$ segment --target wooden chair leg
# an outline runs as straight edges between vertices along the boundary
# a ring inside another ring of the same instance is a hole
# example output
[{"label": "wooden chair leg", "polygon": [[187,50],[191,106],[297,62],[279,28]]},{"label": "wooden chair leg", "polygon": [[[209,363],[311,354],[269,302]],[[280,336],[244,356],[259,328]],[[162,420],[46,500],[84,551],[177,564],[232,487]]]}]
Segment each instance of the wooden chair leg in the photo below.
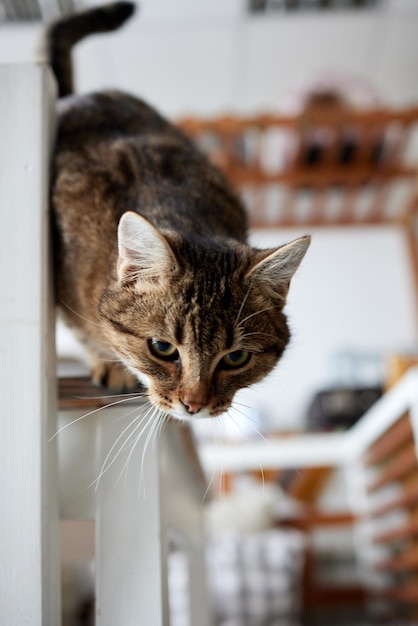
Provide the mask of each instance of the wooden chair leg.
[{"label": "wooden chair leg", "polygon": [[407,245],[411,267],[411,273],[413,282],[415,311],[417,320],[418,320],[418,219],[411,217],[410,220],[405,227],[405,237]]}]

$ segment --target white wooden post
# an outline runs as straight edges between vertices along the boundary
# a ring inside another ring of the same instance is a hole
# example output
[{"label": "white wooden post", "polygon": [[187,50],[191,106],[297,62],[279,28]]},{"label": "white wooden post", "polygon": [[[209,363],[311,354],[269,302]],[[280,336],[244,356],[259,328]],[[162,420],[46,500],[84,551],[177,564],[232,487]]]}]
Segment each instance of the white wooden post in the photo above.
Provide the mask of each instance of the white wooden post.
[{"label": "white wooden post", "polygon": [[410,418],[413,430],[416,453],[418,459],[418,367],[414,367],[408,374],[410,381],[409,387],[410,403]]},{"label": "white wooden post", "polygon": [[33,65],[0,66],[0,381],[1,395],[0,424],[0,623],[9,626],[57,626],[60,622],[60,591],[58,537],[58,503],[56,487],[56,442],[47,442],[55,430],[56,408],[55,394],[54,315],[50,277],[48,201],[48,178],[53,119],[54,85],[47,70]]},{"label": "white wooden post", "polygon": [[[99,480],[96,505],[96,626],[142,626],[146,624],[154,626],[168,626],[167,557],[167,538],[161,512],[160,445],[157,441],[144,452],[148,432],[144,432],[132,453],[126,474],[123,470],[131,449],[123,451]],[[109,408],[103,411],[100,418],[100,434],[99,457],[103,463],[123,429],[122,424],[127,424],[125,415],[130,411],[126,404],[121,408]],[[119,446],[125,441],[122,437],[107,462],[111,461]],[[137,406],[137,413],[143,412],[143,407]]]},{"label": "white wooden post", "polygon": [[[167,566],[169,531],[173,531],[180,538],[181,548],[187,555],[189,571],[189,626],[208,626],[212,625],[204,572],[202,520],[203,506],[202,501],[206,485],[198,479],[196,465],[177,424],[166,424],[154,442],[146,439],[153,428],[146,428],[131,455],[131,445],[135,437],[129,438],[129,428],[121,438],[122,431],[134,414],[131,406],[124,404],[120,407],[105,408],[99,415],[99,456],[102,470],[104,459],[108,468],[99,479],[96,500],[96,626],[141,626],[145,624],[155,626],[169,626]],[[133,406],[137,416],[145,410],[142,405]],[[118,454],[125,441],[130,444]],[[124,466],[130,456],[129,467],[124,472]]]},{"label": "white wooden post", "polygon": [[180,538],[180,548],[186,554],[188,571],[189,621],[189,626],[211,626],[213,622],[206,581],[204,546],[205,539],[204,530],[204,499],[207,489],[206,482],[202,475],[199,481],[199,469],[196,465],[198,459],[188,458],[192,450],[188,451],[181,433],[181,428],[177,423],[167,423],[161,434],[160,461],[160,468],[162,480],[162,518],[165,522],[166,527],[173,529]]}]

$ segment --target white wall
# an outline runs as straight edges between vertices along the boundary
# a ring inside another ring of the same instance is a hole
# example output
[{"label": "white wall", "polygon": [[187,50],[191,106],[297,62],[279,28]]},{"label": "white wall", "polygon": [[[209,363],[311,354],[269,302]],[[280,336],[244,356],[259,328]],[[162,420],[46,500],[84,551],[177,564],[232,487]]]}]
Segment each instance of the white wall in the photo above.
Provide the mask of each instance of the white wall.
[{"label": "white wall", "polygon": [[[139,15],[120,32],[92,38],[76,47],[76,60],[79,92],[113,86],[140,94],[169,116],[193,112],[202,114],[275,108],[284,96],[318,71],[329,70],[355,73],[371,81],[388,102],[402,104],[418,102],[418,83],[416,73],[418,65],[418,3],[392,0],[378,13],[356,13],[285,15],[248,17],[244,13],[245,0],[176,0],[143,0]],[[338,351],[345,348],[379,354],[417,347],[417,335],[404,242],[396,231],[315,231],[311,248],[292,286],[288,308],[294,333],[291,346],[277,372],[251,395],[247,403],[262,405],[274,427],[294,428],[303,423],[305,407],[316,388],[338,380],[333,358]],[[30,60],[40,26],[7,26],[0,26],[0,63]],[[253,240],[262,245],[274,245],[289,239],[294,233],[272,233],[267,235],[255,234]]]},{"label": "white wall", "polygon": [[[372,82],[388,101],[402,104],[418,100],[418,82],[415,77],[418,64],[418,47],[416,34],[418,25],[418,3],[390,0],[385,10],[352,12],[340,11],[328,14],[309,13],[249,17],[244,10],[246,0],[175,0],[143,0],[137,14],[122,30],[115,33],[93,37],[75,48],[79,91],[115,86],[140,94],[152,102],[168,115],[179,115],[188,112],[209,113],[227,110],[244,110],[276,107],[283,97],[315,73],[326,70],[345,71],[363,76]],[[41,26],[1,26],[0,30],[0,62],[30,60]]]},{"label": "white wall", "polygon": [[[328,385],[363,382],[375,385],[385,367],[385,357],[401,350],[407,351],[416,348],[418,336],[409,262],[401,231],[385,227],[380,229],[331,229],[311,231],[312,243],[302,264],[292,282],[286,310],[289,316],[293,337],[282,361],[268,383],[264,383],[246,397],[247,404],[257,401],[262,407],[270,424],[290,428],[303,423],[305,410],[316,390]],[[266,247],[282,243],[303,233],[287,230],[283,232],[254,233],[252,240],[258,245]],[[372,364],[362,371],[351,369],[349,358],[347,368],[343,367],[345,360],[338,357],[343,352],[370,355]],[[382,357],[382,369],[378,366]],[[372,366],[376,356],[376,367]]]}]

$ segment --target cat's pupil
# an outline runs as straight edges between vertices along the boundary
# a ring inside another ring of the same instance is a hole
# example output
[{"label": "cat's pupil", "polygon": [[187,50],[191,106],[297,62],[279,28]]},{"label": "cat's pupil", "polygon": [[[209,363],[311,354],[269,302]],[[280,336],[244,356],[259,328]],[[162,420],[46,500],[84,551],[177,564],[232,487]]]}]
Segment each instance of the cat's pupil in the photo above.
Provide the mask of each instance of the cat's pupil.
[{"label": "cat's pupil", "polygon": [[179,354],[177,348],[171,343],[153,338],[149,344],[151,352],[156,356],[168,360],[176,360],[179,358]]}]

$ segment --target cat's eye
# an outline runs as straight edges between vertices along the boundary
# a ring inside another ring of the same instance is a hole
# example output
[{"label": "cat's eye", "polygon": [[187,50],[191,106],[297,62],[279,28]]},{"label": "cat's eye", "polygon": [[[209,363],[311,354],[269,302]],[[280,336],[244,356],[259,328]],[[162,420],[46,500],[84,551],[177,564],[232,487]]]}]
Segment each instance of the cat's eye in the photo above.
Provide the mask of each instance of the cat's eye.
[{"label": "cat's eye", "polygon": [[177,360],[179,358],[179,354],[177,348],[171,343],[154,338],[150,340],[149,345],[150,351],[157,357],[161,359],[173,361]]},{"label": "cat's eye", "polygon": [[243,350],[236,350],[225,355],[222,360],[222,364],[228,368],[236,368],[244,366],[249,360],[251,355],[249,351]]}]

